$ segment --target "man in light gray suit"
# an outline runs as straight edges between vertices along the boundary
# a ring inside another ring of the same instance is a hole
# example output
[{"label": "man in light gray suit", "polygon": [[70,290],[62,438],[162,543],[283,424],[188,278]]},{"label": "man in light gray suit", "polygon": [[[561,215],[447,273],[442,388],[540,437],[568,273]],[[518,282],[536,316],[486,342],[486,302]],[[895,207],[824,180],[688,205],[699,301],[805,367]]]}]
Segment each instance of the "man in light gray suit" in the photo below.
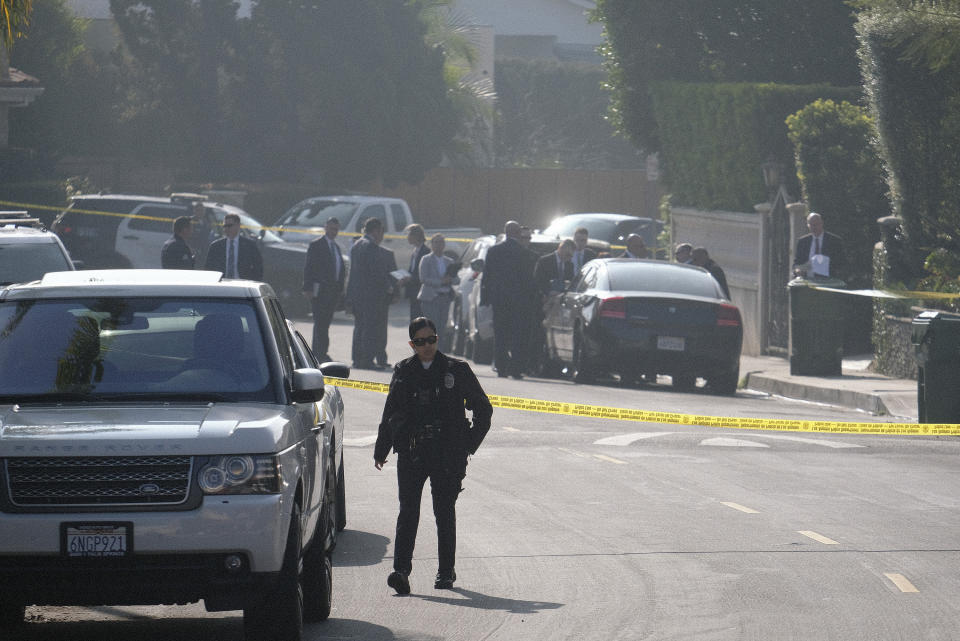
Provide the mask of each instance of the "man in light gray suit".
[{"label": "man in light gray suit", "polygon": [[449,273],[453,268],[454,261],[443,254],[445,247],[445,240],[442,234],[437,233],[431,238],[430,245],[432,251],[421,258],[419,266],[419,275],[421,283],[417,298],[420,302],[423,315],[434,322],[438,337],[439,350],[447,350],[446,341],[448,337],[447,324],[449,309],[453,296],[451,285],[459,282],[459,278],[454,274]]}]

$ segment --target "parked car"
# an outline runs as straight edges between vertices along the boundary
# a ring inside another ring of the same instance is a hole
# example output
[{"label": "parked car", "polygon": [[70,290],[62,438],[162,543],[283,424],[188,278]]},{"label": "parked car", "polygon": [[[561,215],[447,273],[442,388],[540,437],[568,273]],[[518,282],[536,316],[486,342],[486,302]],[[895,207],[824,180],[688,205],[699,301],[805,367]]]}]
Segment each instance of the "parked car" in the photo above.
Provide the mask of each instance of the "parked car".
[{"label": "parked car", "polygon": [[554,219],[549,226],[533,235],[531,244],[533,249],[540,254],[555,250],[559,241],[566,238],[572,238],[576,229],[581,226],[587,228],[589,235],[589,246],[598,251],[600,255],[616,253],[621,250],[611,249],[612,246],[623,246],[627,236],[633,232],[642,236],[647,247],[653,252],[657,246],[657,238],[663,227],[663,222],[655,219],[616,213],[571,213]]},{"label": "parked car", "polygon": [[461,266],[458,272],[459,283],[454,285],[454,297],[448,322],[448,333],[452,338],[452,352],[459,356],[465,355],[478,363],[491,363],[493,355],[493,336],[492,311],[489,305],[480,306],[480,288],[487,250],[498,241],[495,235],[484,235],[473,240],[457,260]]},{"label": "parked car", "polygon": [[205,217],[210,220],[208,238],[191,240],[191,247],[198,255],[197,269],[202,269],[207,243],[222,235],[222,220],[227,213],[239,215],[241,222],[241,233],[258,241],[264,262],[264,280],[272,285],[289,314],[304,315],[309,307],[301,293],[302,275],[306,252],[306,244],[286,242],[241,208],[222,203],[206,201],[204,196],[196,194],[174,194],[167,198],[130,194],[87,194],[72,197],[70,204],[55,220],[53,227],[72,256],[82,261],[86,269],[139,268],[160,268],[160,248],[172,235],[173,222],[178,216],[193,215],[192,205],[196,202],[203,202]]},{"label": "parked car", "polygon": [[[341,223],[340,234],[337,240],[346,255],[357,238],[362,235],[363,222],[369,218],[378,218],[383,221],[385,236],[381,246],[393,250],[399,269],[405,269],[409,266],[413,250],[407,239],[404,229],[415,221],[405,200],[378,196],[344,195],[310,197],[294,205],[278,219],[276,226],[278,234],[285,240],[308,243],[323,234],[326,221],[331,217],[336,217]],[[426,229],[427,240],[435,233],[442,233],[447,239],[447,252],[454,257],[460,254],[469,242],[456,239],[473,238],[483,233],[479,228],[458,227]]]},{"label": "parked car", "polygon": [[331,362],[318,369],[301,338],[291,332],[271,286],[245,280],[222,280],[220,272],[167,270],[103,270],[47,273],[42,280],[0,289],[0,570],[0,627],[22,624],[26,605],[136,605],[203,602],[208,611],[243,610],[246,638],[300,641],[303,620],[326,620],[332,604],[332,554],[342,507],[338,507],[337,467],[344,426],[343,404],[337,388],[324,385],[324,376],[348,377],[348,366]]},{"label": "parked car", "polygon": [[29,217],[26,211],[0,211],[0,286],[40,279],[45,273],[53,271],[74,270],[75,265],[63,244],[55,234],[44,228],[38,219]]},{"label": "parked car", "polygon": [[692,390],[698,377],[705,378],[709,387],[721,394],[735,394],[739,378],[739,363],[742,341],[742,324],[739,310],[725,298],[716,280],[703,268],[654,260],[608,258],[589,261],[566,291],[551,296],[545,305],[545,327],[548,358],[571,374],[576,381],[589,381],[599,375],[614,373],[629,380],[654,379],[656,374],[671,375],[674,387]]}]

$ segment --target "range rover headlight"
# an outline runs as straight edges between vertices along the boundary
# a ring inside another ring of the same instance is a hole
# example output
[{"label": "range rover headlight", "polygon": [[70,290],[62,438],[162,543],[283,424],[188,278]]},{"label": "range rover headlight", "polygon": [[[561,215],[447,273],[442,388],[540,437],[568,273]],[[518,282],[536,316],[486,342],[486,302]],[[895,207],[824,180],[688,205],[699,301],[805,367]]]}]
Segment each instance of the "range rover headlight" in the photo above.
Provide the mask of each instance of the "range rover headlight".
[{"label": "range rover headlight", "polygon": [[204,494],[265,494],[278,493],[280,487],[279,464],[275,455],[226,455],[212,457],[199,469],[198,482]]}]

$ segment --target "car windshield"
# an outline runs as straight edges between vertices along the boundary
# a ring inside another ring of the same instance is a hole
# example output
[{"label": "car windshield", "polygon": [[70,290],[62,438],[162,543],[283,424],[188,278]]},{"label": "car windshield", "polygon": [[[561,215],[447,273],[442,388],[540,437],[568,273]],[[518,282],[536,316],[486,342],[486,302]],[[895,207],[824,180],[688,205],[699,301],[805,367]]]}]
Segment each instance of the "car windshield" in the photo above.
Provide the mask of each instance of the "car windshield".
[{"label": "car windshield", "polygon": [[613,244],[620,243],[629,233],[637,233],[644,237],[645,242],[650,246],[655,246],[657,233],[655,221],[641,217],[613,219],[600,216],[584,215],[568,215],[554,220],[547,228],[543,230],[542,234],[554,237],[572,237],[577,227],[585,227],[588,231],[590,238]]},{"label": "car windshield", "polygon": [[71,269],[71,264],[58,245],[52,242],[41,243],[0,244],[0,284],[8,284],[32,281],[41,278],[46,273],[52,271],[62,271]]},{"label": "car windshield", "polygon": [[336,217],[345,226],[352,218],[359,205],[353,202],[319,200],[301,204],[286,214],[278,223],[282,226],[297,226],[318,227],[323,226],[330,217]]},{"label": "car windshield", "polygon": [[625,261],[608,263],[607,268],[610,291],[633,291],[662,292],[712,298],[719,298],[718,286],[711,275],[704,271],[667,263],[649,262],[635,262]]},{"label": "car windshield", "polygon": [[251,302],[216,299],[107,297],[0,302],[0,397],[8,402],[80,401],[93,400],[273,400],[273,389],[256,310]]}]

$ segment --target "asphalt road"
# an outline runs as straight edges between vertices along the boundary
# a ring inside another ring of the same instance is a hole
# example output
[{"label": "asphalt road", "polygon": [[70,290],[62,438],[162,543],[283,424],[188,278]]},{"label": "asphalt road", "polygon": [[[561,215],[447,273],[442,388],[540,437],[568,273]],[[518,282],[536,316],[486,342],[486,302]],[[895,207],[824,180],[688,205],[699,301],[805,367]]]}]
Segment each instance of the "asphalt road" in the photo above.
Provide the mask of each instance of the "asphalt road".
[{"label": "asphalt road", "polygon": [[[829,640],[957,639],[960,623],[960,442],[956,438],[834,435],[732,430],[582,418],[496,409],[491,433],[471,461],[458,508],[458,582],[452,591],[435,591],[436,541],[429,496],[425,494],[410,596],[398,597],[385,583],[391,568],[396,501],[395,457],[379,473],[373,466],[372,447],[384,395],[345,388],[348,525],[334,556],[334,606],[329,622],[306,626],[306,639],[521,641],[568,639]],[[566,381],[500,379],[485,365],[475,368],[488,393],[697,414],[856,421],[882,420],[856,412],[740,392],[733,398],[673,392],[668,388],[621,389],[613,386],[578,386]],[[210,614],[197,606],[154,608],[28,608],[31,623],[10,639],[176,639],[233,640],[243,635],[240,612]],[[389,358],[406,355],[404,311],[398,306],[390,332]],[[334,358],[349,357],[350,324],[339,314],[332,333]],[[387,382],[389,372],[355,371],[353,377]]]}]

